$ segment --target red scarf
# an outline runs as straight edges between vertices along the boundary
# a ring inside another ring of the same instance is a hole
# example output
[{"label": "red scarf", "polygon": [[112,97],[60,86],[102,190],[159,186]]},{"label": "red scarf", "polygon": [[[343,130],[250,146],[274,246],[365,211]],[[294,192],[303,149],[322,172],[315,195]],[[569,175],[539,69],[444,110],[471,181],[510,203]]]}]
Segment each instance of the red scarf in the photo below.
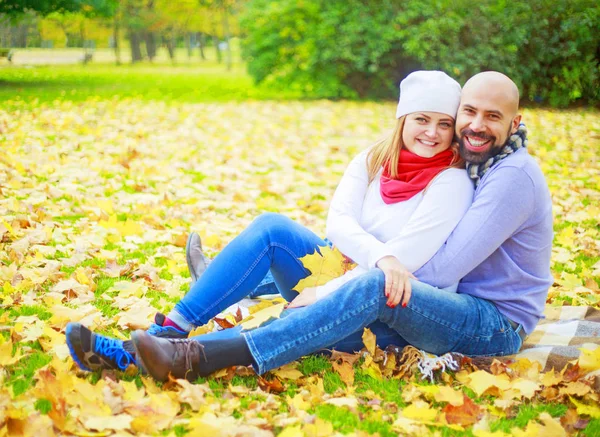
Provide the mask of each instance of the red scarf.
[{"label": "red scarf", "polygon": [[407,200],[423,190],[435,176],[451,165],[454,155],[450,149],[448,149],[430,158],[421,157],[403,148],[400,153],[397,171],[398,173],[397,179],[392,179],[389,170],[389,163],[385,164],[380,183],[381,197],[386,204],[391,204]]}]

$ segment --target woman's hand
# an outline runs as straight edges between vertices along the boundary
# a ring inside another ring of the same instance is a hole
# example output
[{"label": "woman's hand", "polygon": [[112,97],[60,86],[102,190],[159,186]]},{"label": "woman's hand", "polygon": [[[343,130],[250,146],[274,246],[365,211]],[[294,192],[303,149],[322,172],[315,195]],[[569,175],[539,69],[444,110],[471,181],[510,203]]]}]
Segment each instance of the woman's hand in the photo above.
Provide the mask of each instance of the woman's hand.
[{"label": "woman's hand", "polygon": [[317,301],[316,293],[317,289],[316,287],[307,287],[295,298],[286,306],[287,309],[291,308],[295,308],[309,306]]},{"label": "woman's hand", "polygon": [[380,259],[375,265],[385,273],[385,295],[388,299],[386,304],[391,308],[395,308],[401,301],[403,307],[406,307],[411,297],[411,288],[410,279],[418,279],[410,272],[393,256],[387,256]]}]

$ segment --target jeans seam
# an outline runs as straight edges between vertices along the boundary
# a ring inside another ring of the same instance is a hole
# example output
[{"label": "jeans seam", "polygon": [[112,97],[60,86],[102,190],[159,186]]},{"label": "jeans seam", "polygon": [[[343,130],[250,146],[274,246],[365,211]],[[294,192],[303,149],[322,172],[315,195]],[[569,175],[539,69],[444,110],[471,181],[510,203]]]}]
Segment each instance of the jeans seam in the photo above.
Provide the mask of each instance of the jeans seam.
[{"label": "jeans seam", "polygon": [[259,374],[265,373],[262,369],[264,366],[264,360],[262,356],[258,350],[250,332],[245,333],[240,333],[246,341],[250,350],[252,356],[258,368],[256,369]]},{"label": "jeans seam", "polygon": [[379,297],[375,297],[369,301],[369,302],[353,311],[347,313],[346,317],[342,319],[334,319],[333,322],[316,330],[317,334],[312,335],[315,331],[289,342],[282,345],[271,353],[270,357],[263,361],[268,364],[269,361],[272,361],[272,356],[281,354],[291,349],[297,345],[320,334],[324,333],[345,322],[369,307],[378,306],[379,302]]},{"label": "jeans seam", "polygon": [[198,322],[202,323],[201,317],[212,310],[233,293],[244,281],[252,272],[253,270],[271,248],[276,247],[280,248],[284,250],[290,255],[303,267],[302,263],[298,259],[296,255],[286,246],[282,245],[278,243],[269,243],[265,249],[258,255],[253,263],[247,270],[243,276],[239,279],[237,283],[230,288],[226,293],[223,293],[221,297],[213,302],[213,304],[205,310],[203,314],[200,316],[195,315],[194,319],[191,324],[198,325]]}]

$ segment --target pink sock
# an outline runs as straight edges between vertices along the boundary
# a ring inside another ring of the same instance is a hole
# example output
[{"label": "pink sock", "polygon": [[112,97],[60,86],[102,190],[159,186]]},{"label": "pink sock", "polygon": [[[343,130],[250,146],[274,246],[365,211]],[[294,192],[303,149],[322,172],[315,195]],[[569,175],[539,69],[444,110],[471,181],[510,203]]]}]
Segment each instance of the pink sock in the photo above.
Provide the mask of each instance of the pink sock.
[{"label": "pink sock", "polygon": [[163,327],[167,327],[168,326],[173,327],[181,331],[185,332],[185,330],[183,329],[178,325],[170,319],[167,317],[166,316],[163,325]]}]

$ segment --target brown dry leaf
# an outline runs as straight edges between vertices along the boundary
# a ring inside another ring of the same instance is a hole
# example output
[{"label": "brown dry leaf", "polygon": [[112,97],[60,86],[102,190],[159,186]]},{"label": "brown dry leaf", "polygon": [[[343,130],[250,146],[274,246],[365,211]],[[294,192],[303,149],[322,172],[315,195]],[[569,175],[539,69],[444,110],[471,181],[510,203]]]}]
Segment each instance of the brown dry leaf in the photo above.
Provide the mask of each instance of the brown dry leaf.
[{"label": "brown dry leaf", "polygon": [[591,387],[581,381],[577,381],[573,382],[570,382],[563,386],[559,388],[560,395],[566,395],[573,396],[582,397],[591,392]]},{"label": "brown dry leaf", "polygon": [[579,430],[584,429],[588,425],[589,421],[584,419],[580,418],[576,410],[570,407],[566,412],[564,416],[560,417],[560,422],[564,429],[570,434],[574,433]]},{"label": "brown dry leaf", "polygon": [[357,362],[356,361],[360,359],[360,355],[358,354],[352,354],[335,350],[333,350],[330,359],[333,361],[337,361],[341,360],[350,364],[353,365]]},{"label": "brown dry leaf", "polygon": [[369,328],[364,328],[362,338],[362,340],[366,348],[370,355],[374,357],[375,356],[376,344],[376,338],[375,336]]},{"label": "brown dry leaf", "polygon": [[482,417],[483,413],[482,409],[470,399],[467,395],[463,395],[463,401],[462,405],[456,406],[449,404],[444,407],[442,411],[445,415],[447,423],[452,424],[458,424],[462,426],[466,426],[474,424]]},{"label": "brown dry leaf", "polygon": [[576,381],[585,375],[586,372],[581,369],[578,362],[573,365],[567,364],[561,373],[564,381],[569,382]]},{"label": "brown dry leaf", "polygon": [[264,391],[268,393],[280,393],[286,390],[285,389],[279,379],[275,378],[271,380],[267,380],[259,375],[258,380],[258,386]]},{"label": "brown dry leaf", "polygon": [[353,367],[350,363],[342,360],[341,363],[337,361],[332,362],[333,369],[339,374],[342,381],[349,387],[353,386],[354,384],[355,375]]}]

